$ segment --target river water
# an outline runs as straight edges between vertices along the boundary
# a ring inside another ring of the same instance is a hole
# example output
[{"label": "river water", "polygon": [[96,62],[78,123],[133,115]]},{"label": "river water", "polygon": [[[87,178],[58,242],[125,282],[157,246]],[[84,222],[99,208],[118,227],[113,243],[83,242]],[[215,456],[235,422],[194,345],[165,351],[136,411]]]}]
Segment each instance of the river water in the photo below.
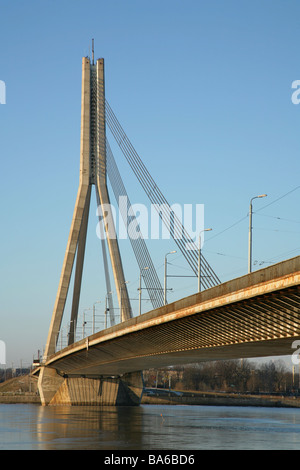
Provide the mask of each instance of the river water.
[{"label": "river water", "polygon": [[175,452],[179,450],[249,450],[291,450],[300,448],[300,409],[252,407],[188,406],[174,406],[144,405],[137,407],[44,407],[37,405],[15,404],[0,404],[0,450],[87,450],[91,449],[119,451],[126,450],[171,450]]}]

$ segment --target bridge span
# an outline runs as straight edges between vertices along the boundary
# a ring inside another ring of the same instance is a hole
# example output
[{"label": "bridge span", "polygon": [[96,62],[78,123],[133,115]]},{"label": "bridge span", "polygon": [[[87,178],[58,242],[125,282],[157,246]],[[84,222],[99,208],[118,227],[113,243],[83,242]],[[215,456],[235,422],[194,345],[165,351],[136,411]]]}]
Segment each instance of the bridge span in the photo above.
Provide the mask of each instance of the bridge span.
[{"label": "bridge span", "polygon": [[[109,391],[113,380],[115,386],[122,377],[130,376],[129,382],[135,390],[143,387],[140,381],[137,385],[137,379],[132,380],[134,373],[152,368],[214,360],[284,355],[288,355],[295,352],[292,346],[294,340],[300,339],[300,256],[291,259],[232,280],[130,319],[90,336],[67,347],[46,358],[40,373],[39,388],[43,404],[49,404],[64,380],[70,385],[70,380],[83,379],[98,380],[97,391],[102,381],[110,381]],[[115,403],[115,399],[119,392],[115,391],[113,401],[109,400],[105,404]],[[91,403],[98,403],[98,391]],[[60,396],[58,403],[66,403]]]},{"label": "bridge span", "polygon": [[61,375],[94,377],[105,376],[120,376],[124,374],[151,368],[212,360],[282,355],[293,354],[292,344],[295,339],[300,339],[300,256],[294,258],[219,285],[123,322],[73,344],[52,355],[46,359],[45,366],[53,368]]}]

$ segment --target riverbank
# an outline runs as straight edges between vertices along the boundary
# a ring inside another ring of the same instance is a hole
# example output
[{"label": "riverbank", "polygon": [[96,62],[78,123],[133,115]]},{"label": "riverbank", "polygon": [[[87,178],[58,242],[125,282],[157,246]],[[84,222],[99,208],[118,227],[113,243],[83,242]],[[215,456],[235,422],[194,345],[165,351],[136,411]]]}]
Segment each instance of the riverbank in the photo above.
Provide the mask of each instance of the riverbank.
[{"label": "riverbank", "polygon": [[[185,405],[218,406],[241,406],[264,407],[275,407],[296,408],[300,408],[300,399],[291,397],[282,397],[284,398],[274,397],[244,396],[209,396],[204,396],[184,397],[151,397],[143,396],[141,404],[154,405]],[[28,393],[14,392],[7,392],[5,393],[0,393],[0,404],[41,404],[40,398],[38,394],[27,392]]]},{"label": "riverbank", "polygon": [[300,397],[290,396],[255,395],[227,393],[207,392],[185,392],[165,393],[164,394],[154,393],[149,394],[145,393],[142,398],[142,404],[157,405],[157,404],[174,405],[191,405],[214,406],[235,406],[278,407],[300,408]]},{"label": "riverbank", "polygon": [[41,403],[37,387],[37,377],[29,375],[23,375],[21,376],[6,380],[5,382],[0,383],[0,404],[14,404],[18,403],[31,404],[39,404]]},{"label": "riverbank", "polygon": [[[171,391],[163,389],[146,389],[142,398],[141,404],[154,405],[191,405],[214,406],[242,406],[265,407],[273,407],[300,408],[300,397],[292,396],[252,395],[246,394],[215,392],[183,391]],[[24,375],[16,378],[10,379],[0,384],[0,404],[41,404],[37,386],[37,377],[28,375]]]},{"label": "riverbank", "polygon": [[0,404],[41,404],[41,401],[39,395],[31,393],[16,393],[13,392],[9,393],[0,393]]}]

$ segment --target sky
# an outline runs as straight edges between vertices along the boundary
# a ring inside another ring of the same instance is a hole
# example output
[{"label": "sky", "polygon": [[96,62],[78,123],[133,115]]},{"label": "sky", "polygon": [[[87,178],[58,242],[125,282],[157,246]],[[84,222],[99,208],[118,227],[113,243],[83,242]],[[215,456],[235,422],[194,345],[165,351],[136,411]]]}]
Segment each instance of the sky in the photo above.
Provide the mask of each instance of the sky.
[{"label": "sky", "polygon": [[[106,98],[154,180],[170,204],[204,204],[204,227],[213,229],[204,235],[203,254],[222,282],[247,274],[249,207],[250,199],[263,193],[268,197],[253,200],[253,270],[260,269],[298,255],[300,251],[300,203],[299,158],[300,105],[292,102],[292,82],[300,80],[299,51],[300,29],[300,5],[298,0],[166,0],[160,1],[104,0],[46,0],[10,1],[0,0],[0,79],[5,85],[5,103],[0,103],[0,203],[1,207],[0,286],[0,340],[5,342],[7,366],[28,365],[45,346],[76,198],[79,176],[81,83],[81,57],[91,56],[92,37],[95,43],[95,58],[104,57]],[[96,234],[96,203],[93,195],[89,227],[80,309],[90,321],[92,308],[95,303],[98,325],[104,324],[105,284],[100,242]],[[197,292],[197,282],[181,254],[177,252],[168,258],[168,302]],[[138,312],[138,296],[139,270],[127,240],[119,242],[134,313]],[[108,131],[108,137],[132,203],[146,203],[147,198]],[[163,284],[165,253],[177,249],[173,240],[148,240],[153,263]],[[62,327],[67,329],[69,313],[67,305]],[[143,312],[152,309],[146,297],[143,301]]]}]

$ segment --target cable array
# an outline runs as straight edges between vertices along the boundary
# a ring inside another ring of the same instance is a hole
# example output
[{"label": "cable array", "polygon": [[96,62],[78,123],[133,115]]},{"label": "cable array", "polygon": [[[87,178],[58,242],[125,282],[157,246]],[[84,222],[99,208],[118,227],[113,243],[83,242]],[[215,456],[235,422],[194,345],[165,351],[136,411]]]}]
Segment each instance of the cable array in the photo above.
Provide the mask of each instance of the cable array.
[{"label": "cable array", "polygon": [[[198,275],[198,249],[194,242],[191,238],[170,206],[137,153],[128,138],[112,110],[107,100],[105,104],[106,117],[106,121],[111,132],[135,175],[153,205],[158,212],[164,224],[172,218],[170,233],[178,247],[196,276]],[[220,280],[209,264],[201,252],[201,260],[202,272],[201,281],[204,287],[207,288],[220,284]]]},{"label": "cable array", "polygon": [[[154,309],[163,305],[163,290],[156,271],[139,226],[132,223],[133,221],[128,219],[127,215],[131,206],[129,198],[120,174],[108,141],[106,141],[107,173],[118,205],[121,196],[126,196],[126,215],[123,210],[120,210],[134,253],[150,299]],[[135,236],[138,231],[138,237]],[[133,215],[131,219],[135,218]]]}]

